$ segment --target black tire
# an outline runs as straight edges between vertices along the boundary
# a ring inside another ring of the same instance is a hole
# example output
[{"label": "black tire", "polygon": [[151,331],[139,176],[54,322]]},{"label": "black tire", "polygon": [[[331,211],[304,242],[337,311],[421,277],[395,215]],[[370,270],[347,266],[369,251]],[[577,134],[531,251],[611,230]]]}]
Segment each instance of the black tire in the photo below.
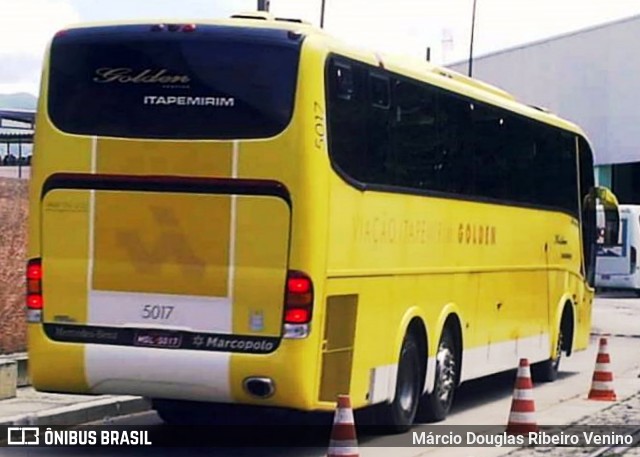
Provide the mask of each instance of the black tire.
[{"label": "black tire", "polygon": [[417,411],[422,388],[422,364],[424,360],[419,351],[419,345],[415,336],[409,332],[405,337],[400,353],[396,383],[396,393],[392,402],[381,406],[378,412],[376,421],[382,432],[392,434],[403,433],[409,430],[413,424]]},{"label": "black tire", "polygon": [[556,357],[552,356],[546,360],[532,365],[532,376],[535,382],[552,382],[558,379],[559,368],[562,357],[562,353],[564,340],[562,329],[559,330],[558,339],[556,347]]},{"label": "black tire", "polygon": [[433,392],[422,397],[417,418],[418,422],[436,422],[444,420],[447,416],[452,406],[459,377],[460,362],[458,359],[458,350],[456,342],[450,329],[444,328],[438,347],[438,351],[436,357],[435,379]]},{"label": "black tire", "polygon": [[165,400],[152,400],[152,407],[164,423],[168,425],[189,425],[193,426],[204,425],[230,425],[235,423],[239,408],[235,405],[231,405],[212,403],[204,403],[183,401]]},{"label": "black tire", "polygon": [[189,416],[185,407],[181,407],[181,403],[165,400],[152,400],[152,410],[153,408],[163,422],[168,425],[196,425],[197,421],[193,420],[193,416]]}]

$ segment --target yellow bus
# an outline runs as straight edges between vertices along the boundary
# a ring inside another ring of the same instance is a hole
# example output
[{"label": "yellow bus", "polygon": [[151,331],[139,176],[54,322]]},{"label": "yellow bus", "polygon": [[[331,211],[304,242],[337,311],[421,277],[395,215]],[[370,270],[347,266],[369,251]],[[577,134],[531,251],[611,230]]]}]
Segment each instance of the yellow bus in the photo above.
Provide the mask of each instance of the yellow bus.
[{"label": "yellow bus", "polygon": [[589,339],[594,273],[595,196],[608,203],[615,236],[616,198],[595,185],[590,145],[580,128],[549,113],[522,104],[503,91],[426,62],[413,62],[351,47],[306,24],[255,13],[212,22],[147,22],[83,25],[62,30],[52,39],[44,65],[30,191],[29,259],[27,269],[28,343],[32,383],[40,391],[147,396],[164,421],[177,423],[204,409],[215,415],[232,408],[264,406],[303,411],[332,411],[338,394],[349,394],[355,409],[377,404],[377,421],[393,431],[407,430],[413,422],[445,419],[459,383],[516,367],[520,357],[528,358],[544,381],[556,378],[560,355],[587,348]]}]

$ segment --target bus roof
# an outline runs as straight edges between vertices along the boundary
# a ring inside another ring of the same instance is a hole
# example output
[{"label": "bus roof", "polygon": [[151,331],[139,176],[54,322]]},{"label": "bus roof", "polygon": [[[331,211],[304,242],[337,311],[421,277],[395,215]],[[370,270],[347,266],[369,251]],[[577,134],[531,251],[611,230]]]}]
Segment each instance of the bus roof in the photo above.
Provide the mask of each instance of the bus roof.
[{"label": "bus roof", "polygon": [[156,19],[98,22],[90,22],[71,25],[66,29],[142,24],[196,24],[280,29],[293,31],[311,38],[319,45],[324,45],[329,52],[333,52],[384,68],[392,72],[408,76],[469,97],[557,127],[577,134],[588,140],[585,133],[579,126],[552,113],[545,109],[521,103],[510,93],[494,85],[472,78],[450,69],[423,60],[383,53],[350,44],[328,34],[323,30],[307,22],[296,19],[274,17],[271,13],[254,11],[234,15],[229,18],[212,20],[194,19]]}]

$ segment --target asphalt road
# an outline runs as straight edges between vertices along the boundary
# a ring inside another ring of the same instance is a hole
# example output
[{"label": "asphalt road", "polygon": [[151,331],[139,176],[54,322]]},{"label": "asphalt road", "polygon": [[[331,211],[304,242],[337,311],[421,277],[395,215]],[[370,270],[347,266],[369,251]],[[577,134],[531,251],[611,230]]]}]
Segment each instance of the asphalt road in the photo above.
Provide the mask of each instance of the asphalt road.
[{"label": "asphalt road", "polygon": [[[587,399],[594,367],[598,340],[601,335],[608,335],[612,370],[614,374],[614,386],[619,399],[624,399],[640,391],[640,299],[630,296],[608,294],[597,298],[594,306],[592,343],[588,349],[562,361],[559,379],[553,383],[535,385],[533,391],[536,409],[536,420],[539,425],[559,425],[572,423],[583,417],[597,414],[611,405],[606,402],[594,402]],[[75,448],[0,448],[0,456],[18,457],[35,456],[51,457],[66,456],[205,456],[301,457],[326,455],[328,442],[317,442],[315,447],[295,448],[283,445],[296,437],[301,428],[270,426],[269,431],[282,447],[252,448],[241,446],[218,448],[189,448],[189,441],[179,443],[185,447],[170,447],[176,440],[177,431],[163,424],[156,414],[152,412],[123,417],[110,422],[116,425],[144,426],[149,432],[150,441],[163,447]],[[506,425],[511,405],[515,372],[510,372],[467,383],[459,389],[451,415],[437,427],[461,427],[480,424],[488,431]],[[502,455],[508,452],[508,448],[485,447],[481,448],[441,448],[412,446],[413,432],[430,431],[430,426],[422,425],[403,435],[389,436],[358,435],[360,455],[374,457],[391,455],[401,457],[428,456],[470,456],[477,457]],[[221,432],[244,434],[244,446],[251,446],[252,436],[259,424]],[[302,423],[330,423],[331,415],[295,418]],[[267,416],[253,423],[273,424]],[[366,413],[356,415],[356,422],[367,417]],[[328,427],[314,428],[328,434]],[[215,427],[202,433],[216,433]]]}]

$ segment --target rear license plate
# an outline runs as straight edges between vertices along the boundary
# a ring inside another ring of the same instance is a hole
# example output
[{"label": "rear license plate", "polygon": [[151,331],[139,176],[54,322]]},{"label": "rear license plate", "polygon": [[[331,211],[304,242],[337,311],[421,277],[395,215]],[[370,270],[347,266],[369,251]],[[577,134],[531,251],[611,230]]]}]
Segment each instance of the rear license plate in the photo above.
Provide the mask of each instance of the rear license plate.
[{"label": "rear license plate", "polygon": [[604,280],[608,280],[610,279],[610,275],[604,275],[603,273],[602,278]]},{"label": "rear license plate", "polygon": [[135,333],[134,342],[134,346],[139,346],[161,348],[180,348],[182,341],[182,336],[180,335],[171,334],[149,331],[140,331]]}]

